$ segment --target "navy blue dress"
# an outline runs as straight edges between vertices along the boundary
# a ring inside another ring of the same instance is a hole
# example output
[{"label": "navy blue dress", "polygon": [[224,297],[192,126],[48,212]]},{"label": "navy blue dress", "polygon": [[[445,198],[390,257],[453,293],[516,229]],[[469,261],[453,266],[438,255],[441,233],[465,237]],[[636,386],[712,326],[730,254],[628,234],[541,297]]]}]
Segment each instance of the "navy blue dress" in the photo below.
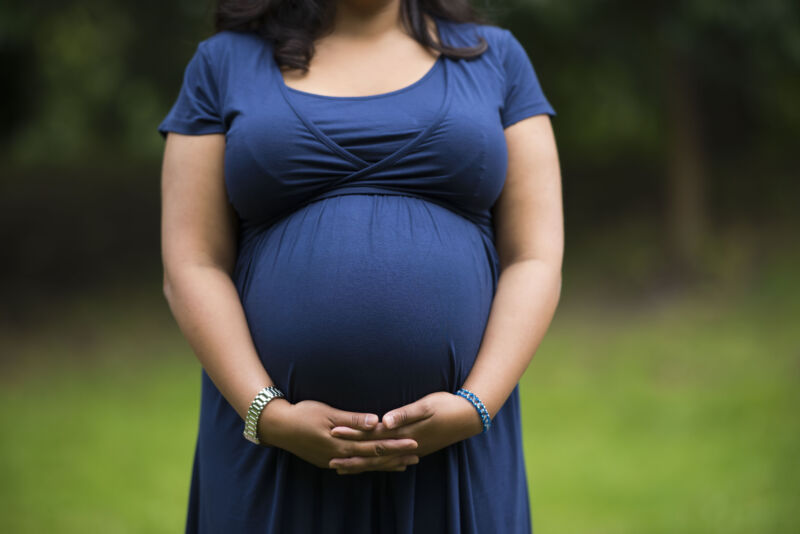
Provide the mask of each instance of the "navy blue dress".
[{"label": "navy blue dress", "polygon": [[[441,57],[423,77],[402,89],[370,96],[340,97],[307,93],[285,85],[269,43],[255,34],[224,31],[200,42],[185,71],[180,94],[158,129],[192,135],[224,133],[226,195],[239,217],[238,255],[234,278],[257,351],[269,375],[291,403],[311,398],[341,409],[381,414],[436,391],[456,392],[470,372],[482,339],[499,275],[491,209],[502,189],[508,165],[504,128],[536,113],[555,114],[543,93],[528,56],[513,34],[498,26],[436,20],[442,40],[456,46],[474,45],[479,34],[489,42],[488,50],[474,60]],[[186,533],[261,533],[302,534],[335,533],[528,534],[532,531],[522,442],[518,386],[497,413],[490,430],[430,454],[402,472],[367,472],[348,476],[317,467],[282,449],[255,445],[242,438],[243,422],[203,370],[201,408],[186,527]]]}]

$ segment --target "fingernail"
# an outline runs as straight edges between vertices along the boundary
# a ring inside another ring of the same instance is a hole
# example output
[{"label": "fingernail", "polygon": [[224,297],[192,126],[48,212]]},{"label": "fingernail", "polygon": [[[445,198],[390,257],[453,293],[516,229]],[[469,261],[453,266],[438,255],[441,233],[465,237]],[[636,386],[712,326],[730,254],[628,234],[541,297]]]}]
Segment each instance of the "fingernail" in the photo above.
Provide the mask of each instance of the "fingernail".
[{"label": "fingernail", "polygon": [[365,422],[367,426],[371,426],[375,425],[378,421],[378,419],[377,415],[371,414],[370,414],[366,416],[365,421]]},{"label": "fingernail", "polygon": [[384,424],[388,427],[390,427],[394,425],[394,417],[393,415],[389,415],[384,418],[385,419]]}]

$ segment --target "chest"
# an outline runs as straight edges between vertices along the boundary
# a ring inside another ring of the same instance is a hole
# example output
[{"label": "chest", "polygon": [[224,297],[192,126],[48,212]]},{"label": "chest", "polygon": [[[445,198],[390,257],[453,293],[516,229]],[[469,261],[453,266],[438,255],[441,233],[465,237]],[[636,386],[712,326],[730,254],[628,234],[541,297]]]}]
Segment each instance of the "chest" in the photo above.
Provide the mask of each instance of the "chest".
[{"label": "chest", "polygon": [[241,217],[253,221],[264,220],[286,211],[314,196],[336,188],[361,187],[385,188],[447,202],[464,209],[481,210],[491,208],[502,189],[507,168],[507,151],[500,116],[502,85],[494,70],[479,58],[469,61],[441,57],[423,77],[402,89],[365,97],[325,97],[287,87],[268,48],[241,58],[229,71],[223,100],[224,116],[228,126],[226,135],[225,178],[229,199]]}]

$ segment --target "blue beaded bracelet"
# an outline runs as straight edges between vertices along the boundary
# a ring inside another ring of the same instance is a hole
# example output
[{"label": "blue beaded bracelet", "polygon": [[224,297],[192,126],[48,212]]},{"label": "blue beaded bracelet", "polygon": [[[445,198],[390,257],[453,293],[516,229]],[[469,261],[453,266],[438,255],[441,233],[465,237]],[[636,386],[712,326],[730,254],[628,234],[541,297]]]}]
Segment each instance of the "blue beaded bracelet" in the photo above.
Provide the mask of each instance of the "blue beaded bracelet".
[{"label": "blue beaded bracelet", "polygon": [[461,396],[469,401],[475,408],[477,410],[483,425],[482,433],[488,431],[492,422],[487,409],[480,399],[472,392],[464,388],[459,388],[455,394]]}]

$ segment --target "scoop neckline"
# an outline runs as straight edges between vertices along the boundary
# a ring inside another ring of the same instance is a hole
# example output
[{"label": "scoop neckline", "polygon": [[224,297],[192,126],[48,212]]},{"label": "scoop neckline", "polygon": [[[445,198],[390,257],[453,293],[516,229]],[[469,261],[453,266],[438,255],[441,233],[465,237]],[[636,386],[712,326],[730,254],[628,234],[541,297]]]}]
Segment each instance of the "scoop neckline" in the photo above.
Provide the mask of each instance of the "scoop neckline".
[{"label": "scoop neckline", "polygon": [[411,90],[420,85],[433,75],[438,69],[443,60],[444,55],[440,53],[433,65],[429,68],[423,76],[410,84],[398,89],[381,93],[366,95],[347,96],[329,95],[314,93],[287,86],[279,70],[280,82],[288,91],[305,96],[317,98],[337,100],[360,100],[381,98],[400,94]]},{"label": "scoop neckline", "polygon": [[[391,91],[369,95],[343,96],[318,94],[294,88],[287,85],[283,77],[280,67],[276,61],[272,61],[278,78],[278,82],[283,90],[298,94],[315,98],[343,101],[348,100],[362,100],[377,99],[387,97],[404,93],[411,90],[425,82],[429,78],[433,76],[443,63],[445,59],[444,54],[440,52],[432,66],[420,78],[408,85]],[[440,40],[443,40],[444,31],[444,22],[438,16],[432,16],[435,23]]]}]

